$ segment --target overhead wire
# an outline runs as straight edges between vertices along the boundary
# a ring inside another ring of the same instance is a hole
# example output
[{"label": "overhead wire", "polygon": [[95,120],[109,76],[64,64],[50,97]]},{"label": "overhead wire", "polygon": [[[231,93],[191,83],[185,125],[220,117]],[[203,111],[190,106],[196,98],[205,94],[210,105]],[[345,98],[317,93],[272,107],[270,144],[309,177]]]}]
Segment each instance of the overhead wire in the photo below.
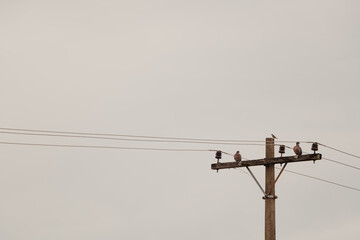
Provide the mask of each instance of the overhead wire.
[{"label": "overhead wire", "polygon": [[[345,188],[357,191],[360,191],[360,189],[358,188],[352,187],[342,184],[341,184],[331,181],[316,177],[315,177],[308,175],[293,171],[285,169],[284,171],[298,175],[306,177],[320,181],[335,185]],[[277,167],[276,167],[276,169],[281,169]]]},{"label": "overhead wire", "polygon": [[352,165],[343,163],[338,161],[327,158],[322,157],[324,158],[321,159],[328,161],[341,165],[352,168],[358,170],[360,170],[360,168]]},{"label": "overhead wire", "polygon": [[[8,132],[0,131],[0,133],[9,134],[19,134],[26,135],[45,136],[68,137],[90,138],[105,139],[107,140],[142,141],[152,142],[148,139],[125,139],[105,137],[96,137],[99,136],[122,136],[151,138],[162,139],[167,139],[167,141],[153,140],[159,142],[175,142],[194,143],[198,143],[203,140],[206,141],[202,143],[211,144],[212,142],[208,139],[174,138],[172,138],[149,136],[141,136],[129,135],[86,133],[67,132],[51,131],[41,130],[0,128],[1,129],[5,130],[37,132],[43,132],[48,134],[33,133],[26,133]],[[217,151],[219,150],[207,149],[193,149],[171,148],[161,148],[139,147],[110,146],[100,145],[83,145],[61,144],[33,143],[16,142],[12,142],[2,141],[0,144],[29,146],[50,147],[82,148],[110,149],[135,150],[165,151],[181,151],[192,152]],[[310,178],[353,190],[360,191],[360,189],[341,184],[320,178],[288,170],[284,171]],[[328,161],[329,161],[359,170],[360,168],[347,164],[342,163],[328,158],[323,158]],[[351,156],[358,157],[358,156],[351,154],[345,152],[322,144],[318,144],[346,154]],[[239,142],[235,145],[259,145],[263,146],[266,144],[244,143]],[[217,144],[234,144],[227,142],[229,140],[216,140],[219,141],[225,141],[223,142],[217,142]],[[232,155],[232,154],[221,151],[228,155]],[[87,136],[78,136],[78,134],[83,135],[89,135]],[[284,147],[292,149],[290,148],[292,147],[286,146]],[[49,134],[50,133],[58,133],[56,134]],[[65,135],[67,134],[73,134],[71,135]],[[179,140],[185,140],[183,141],[177,141]],[[256,141],[250,141],[253,142],[258,142]]]},{"label": "overhead wire", "polygon": [[[236,145],[240,145],[263,146],[266,144],[255,143],[261,141],[243,140],[234,140],[235,142],[229,142],[232,140],[218,140],[212,139],[190,138],[172,138],[164,137],[148,136],[126,135],[113,134],[93,133],[68,132],[60,131],[39,130],[18,128],[17,128],[0,128],[7,131],[0,131],[1,134],[25,135],[34,136],[58,137],[73,138],[101,139],[106,140],[130,141],[139,142],[148,142],[171,143],[203,144]],[[360,168],[352,165],[343,163],[332,159],[322,158],[327,161],[328,161],[348,167],[358,170],[360,170]],[[47,146],[68,147],[71,145],[57,144],[36,144],[32,143],[36,146]],[[319,145],[344,153],[348,155],[358,157],[358,156],[340,150],[323,144],[319,143]],[[127,136],[132,138],[124,138],[108,137],[111,136]],[[31,143],[16,143],[12,142],[11,144],[26,145],[30,145]],[[129,147],[115,147],[119,149],[130,149]],[[144,150],[149,150],[154,148],[138,148]],[[96,148],[109,148],[106,146],[99,146]],[[290,141],[276,141],[279,142],[292,142]],[[224,154],[233,155],[222,151]],[[148,139],[136,139],[138,138],[150,138]],[[285,145],[286,148],[293,149],[290,147]],[[137,149],[136,147],[132,147],[131,149]],[[21,132],[13,132],[15,131],[23,131]],[[276,146],[281,145],[279,144],[275,144]],[[305,143],[311,143],[310,141]],[[108,147],[113,149],[114,147]],[[217,151],[216,149],[211,151]],[[92,146],[89,147],[94,148]],[[83,146],[88,147],[90,146]]]},{"label": "overhead wire", "polygon": [[232,140],[216,139],[194,138],[189,138],[171,137],[155,136],[135,135],[121,134],[99,133],[81,132],[63,131],[41,130],[30,129],[18,128],[0,128],[0,130],[13,131],[29,132],[48,133],[62,134],[79,135],[101,136],[125,137],[135,138],[139,138],[160,139],[174,140],[195,141],[204,141],[209,142],[207,141],[222,142],[242,142],[257,143],[261,143],[265,141],[257,140]]},{"label": "overhead wire", "polygon": [[[210,143],[215,144],[236,145],[240,145],[239,143],[242,143],[241,145],[247,145],[243,143],[251,143],[251,145],[255,145],[256,142],[260,146],[264,146],[266,145],[263,140],[250,140],[228,139],[217,139],[195,138],[190,138],[170,137],[156,136],[136,135],[122,134],[102,133],[84,132],[62,131],[44,130],[21,128],[0,128],[0,130],[11,131],[13,132],[0,132],[2,133],[15,134],[32,135],[29,133],[15,133],[12,131],[23,132],[33,132],[33,135],[46,136],[69,137],[67,136],[74,135],[77,137],[81,137],[88,136],[87,138],[93,138],[111,140],[137,141],[147,141],[152,142],[148,139],[162,139],[163,141],[158,140],[153,142],[169,142],[192,143],[202,143],[206,144]],[[128,139],[110,138],[112,137],[119,137],[140,138],[144,138],[147,140],[141,139],[135,139],[137,140]],[[280,143],[285,143],[296,142],[298,141],[276,141]],[[311,143],[314,141],[300,141],[303,143]],[[94,137],[96,136],[109,136],[107,137]],[[41,135],[38,133],[47,133],[48,135],[45,134]],[[170,140],[176,140],[174,141],[168,141]]]},{"label": "overhead wire", "polygon": [[[137,142],[145,142],[168,143],[202,144],[232,145],[264,146],[266,145],[262,141],[252,140],[233,140],[215,139],[193,138],[162,137],[156,136],[127,135],[123,134],[94,133],[84,132],[55,131],[49,130],[40,130],[20,128],[0,128],[0,130],[7,130],[5,131],[0,131],[1,134],[25,135],[32,136],[56,137],[75,138],[97,139],[108,140],[126,141]],[[8,143],[3,142],[2,144],[7,144],[28,145],[32,144],[35,146],[44,146],[69,147],[72,145],[56,144],[23,143],[7,142]],[[155,148],[121,147],[103,146],[94,146],[97,148],[107,148],[151,150]],[[319,145],[342,153],[353,157],[360,158],[360,156],[343,151],[318,142]],[[360,168],[352,165],[343,163],[332,159],[324,158],[322,159],[328,161],[358,170],[360,170]],[[79,145],[76,147],[89,147],[94,148],[93,145],[89,146],[83,145]],[[276,142],[282,143],[291,142],[295,141],[277,141]],[[313,141],[300,141],[303,143],[313,143]],[[293,148],[285,145],[286,148],[291,149]],[[233,155],[222,151],[224,154]],[[118,138],[120,137],[128,137],[126,138]],[[276,144],[274,145],[278,146],[281,144]],[[165,148],[157,148],[161,150]],[[216,149],[211,151],[217,151]]]},{"label": "overhead wire", "polygon": [[360,158],[360,156],[346,152],[333,147],[331,147],[327,145],[320,143],[318,144],[322,146],[338,152],[351,156],[356,158]]},{"label": "overhead wire", "polygon": [[[127,137],[134,138],[139,138],[160,139],[175,140],[194,141],[199,142],[197,141],[214,142],[223,142],[238,143],[238,142],[242,143],[246,142],[251,143],[264,143],[264,140],[250,140],[228,139],[217,139],[195,138],[188,138],[172,137],[154,136],[138,135],[120,134],[104,133],[82,132],[65,131],[43,130],[34,129],[20,128],[0,128],[0,130],[12,131],[29,132],[48,133],[63,134],[78,135],[101,136]],[[299,141],[288,141],[290,140],[282,141],[278,141],[277,139],[277,142],[288,143],[297,142]],[[315,141],[300,141],[298,142],[307,143],[312,143]]]},{"label": "overhead wire", "polygon": [[52,144],[34,143],[14,142],[0,142],[0,144],[13,145],[29,146],[50,147],[56,147],[77,148],[86,148],[107,149],[113,149],[134,150],[142,150],[163,151],[182,151],[191,152],[210,151],[215,151],[217,150],[205,149],[188,149],[168,148],[158,148],[138,147],[133,147],[113,146],[93,145],[82,145]]},{"label": "overhead wire", "polygon": [[124,138],[106,137],[98,136],[84,135],[86,136],[78,135],[57,134],[45,133],[31,133],[25,132],[27,133],[16,132],[4,131],[0,131],[1,134],[23,135],[34,136],[56,137],[75,138],[97,139],[108,140],[129,141],[138,142],[149,142],[170,143],[177,143],[198,144],[205,144],[238,145],[260,146],[264,146],[265,144],[255,143],[245,142],[247,143],[237,142],[215,142],[211,141],[189,140],[176,140],[148,139],[142,139]]},{"label": "overhead wire", "polygon": [[[0,128],[0,130],[15,131],[29,132],[48,133],[63,134],[78,135],[101,136],[115,136],[120,137],[141,138],[158,139],[173,140],[177,140],[192,141],[196,142],[203,141],[207,143],[210,142],[218,143],[223,142],[228,142],[234,144],[239,142],[244,143],[244,142],[253,143],[262,143],[264,140],[243,140],[231,139],[233,140],[225,139],[216,139],[194,138],[186,138],[174,137],[152,136],[139,135],[119,134],[102,133],[82,132],[63,131],[43,130],[23,128]],[[353,157],[360,158],[360,156],[346,152],[336,148],[321,143],[317,143],[320,145],[325,147],[342,153]],[[275,142],[282,143],[300,142],[303,143],[312,143],[315,141],[296,141],[282,140],[278,140]],[[127,138],[123,140],[128,140]]]}]

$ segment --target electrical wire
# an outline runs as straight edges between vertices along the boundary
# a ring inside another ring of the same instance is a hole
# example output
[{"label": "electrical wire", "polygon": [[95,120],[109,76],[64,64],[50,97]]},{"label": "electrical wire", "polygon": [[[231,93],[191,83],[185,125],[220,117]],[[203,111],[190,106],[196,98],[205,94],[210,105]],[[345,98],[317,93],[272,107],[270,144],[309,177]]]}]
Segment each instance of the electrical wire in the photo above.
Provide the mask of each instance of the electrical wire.
[{"label": "electrical wire", "polygon": [[227,155],[233,156],[234,155],[229,153],[222,151],[221,152]]},{"label": "electrical wire", "polygon": [[26,135],[33,136],[60,137],[71,138],[82,138],[93,139],[114,140],[126,141],[145,142],[150,142],[171,143],[177,143],[198,144],[211,144],[232,145],[240,145],[259,146],[263,146],[266,144],[254,143],[244,143],[238,142],[234,143],[228,142],[222,142],[202,141],[180,140],[165,140],[143,139],[121,138],[110,137],[92,136],[88,135],[84,136],[80,135],[72,135],[41,133],[22,133],[18,132],[0,131],[1,134]]},{"label": "electrical wire", "polygon": [[[245,143],[246,144],[236,143],[230,143],[208,142],[191,141],[169,140],[160,140],[144,139],[140,139],[118,138],[109,137],[91,136],[72,135],[56,134],[34,133],[22,133],[16,132],[0,131],[0,133],[5,134],[27,135],[34,136],[41,136],[60,137],[81,138],[99,139],[112,140],[132,141],[149,142],[161,142],[174,143],[172,142],[181,143],[191,143],[212,144],[223,144],[227,145],[231,144],[238,145],[254,145],[250,143],[251,144]],[[347,164],[336,161],[331,159],[323,158],[325,160],[345,166],[359,170],[360,170],[360,168]],[[227,155],[233,156],[234,155],[223,151],[221,152]],[[264,146],[264,144],[254,144],[258,145]],[[55,145],[58,146],[68,146],[66,145]],[[101,148],[105,148],[107,146],[101,146]],[[284,146],[290,149],[292,148],[288,146],[287,146]],[[216,150],[211,150],[214,151],[218,151]],[[124,149],[126,148],[121,148]],[[130,148],[133,149],[135,148]]]},{"label": "electrical wire", "polygon": [[[353,190],[358,191],[360,192],[360,189],[341,184],[327,180],[321,178],[315,177],[308,175],[285,169],[284,171],[298,175],[306,177],[320,181],[335,185],[345,188]],[[276,167],[276,169],[281,169],[277,167]]]},{"label": "electrical wire", "polygon": [[14,142],[0,142],[0,144],[13,145],[29,146],[50,147],[56,147],[77,148],[86,148],[107,149],[113,149],[134,150],[142,150],[163,151],[175,151],[194,152],[215,151],[217,150],[205,149],[187,149],[167,148],[149,148],[143,147],[145,148],[139,147],[131,147],[115,146],[111,146],[91,145],[76,145],[56,144],[52,144],[34,143]]},{"label": "electrical wire", "polygon": [[[264,146],[267,144],[259,143],[264,141],[248,140],[224,140],[214,139],[192,138],[182,138],[168,137],[150,136],[128,135],[115,134],[99,133],[79,132],[57,131],[44,130],[40,130],[17,128],[0,128],[0,130],[7,130],[5,131],[0,131],[1,134],[25,135],[34,136],[58,137],[73,138],[101,139],[106,140],[128,141],[139,142],[147,142],[170,143],[200,144],[236,145],[260,146]],[[317,143],[322,146],[342,153],[353,157],[360,158],[359,156],[331,147],[321,143]],[[355,169],[360,170],[358,167],[348,164],[342,163],[338,161],[326,158],[322,158],[327,161],[328,161],[348,167]],[[275,141],[281,143],[292,142],[296,142],[294,141]],[[314,142],[308,141],[300,141],[303,143],[312,143]],[[291,149],[293,148],[285,145],[286,148]],[[69,146],[67,145],[55,145],[57,146]],[[228,153],[224,152],[222,153],[233,156]],[[279,146],[281,144],[274,144],[275,146]],[[119,137],[126,137],[128,138],[118,138]],[[107,146],[102,146],[100,147],[104,148]],[[55,144],[45,144],[48,145],[53,145]],[[22,131],[20,132],[13,132],[15,131]],[[140,138],[146,138],[144,139],[138,139]],[[129,149],[124,147],[123,149]],[[136,149],[135,147],[130,149]]]},{"label": "electrical wire", "polygon": [[173,140],[195,141],[204,141],[209,142],[207,141],[220,142],[228,142],[235,143],[240,142],[240,143],[244,142],[255,143],[262,143],[265,141],[255,140],[231,140],[215,139],[193,138],[183,138],[173,137],[151,136],[132,135],[118,134],[101,133],[79,132],[62,131],[40,130],[29,129],[17,128],[0,128],[0,130],[13,131],[29,132],[48,133],[62,134],[79,135],[101,136],[125,137],[138,138],[160,139]]},{"label": "electrical wire", "polygon": [[[215,139],[193,138],[189,138],[169,137],[155,136],[133,135],[119,134],[99,133],[81,132],[63,131],[41,130],[30,129],[20,128],[0,128],[0,130],[13,131],[31,132],[50,133],[62,134],[81,135],[105,136],[114,136],[123,137],[140,138],[161,139],[179,140],[190,141],[204,141],[209,142],[207,141],[216,142],[225,142],[236,143],[240,142],[241,143],[245,142],[254,143],[262,143],[265,141],[261,140],[253,140],[223,139]],[[275,141],[277,142],[290,143],[294,142],[309,143],[313,143],[313,141],[292,141],[286,140],[288,141]]]},{"label": "electrical wire", "polygon": [[321,158],[324,160],[332,162],[338,164],[352,168],[359,170],[360,170],[360,168],[352,165],[347,164],[334,160],[327,158]]},{"label": "electrical wire", "polygon": [[346,152],[332,147],[328,146],[324,144],[318,143],[318,144],[322,146],[333,150],[347,155],[357,158],[360,158],[360,156]]},{"label": "electrical wire", "polygon": [[[206,149],[185,149],[163,148],[150,148],[134,147],[112,146],[89,145],[76,145],[54,144],[32,143],[14,142],[0,142],[0,144],[13,145],[29,146],[50,147],[56,147],[77,148],[85,148],[106,149],[112,149],[133,150],[140,150],[161,151],[173,151],[194,152],[201,152],[216,151],[218,150]],[[288,170],[283,170],[294,174],[295,174],[314,179],[345,188],[351,189],[353,190],[360,191],[360,189],[348,186],[330,181],[323,179],[311,176],[296,172]],[[231,155],[231,154],[226,153],[226,154]]]},{"label": "electrical wire", "polygon": [[[51,133],[55,135],[47,135],[50,136],[60,136],[59,134],[73,135],[77,135],[77,137],[82,137],[79,135],[91,136],[104,136],[138,138],[152,139],[175,140],[181,140],[178,142],[184,143],[205,143],[217,144],[234,145],[247,145],[238,143],[262,143],[258,146],[264,146],[266,145],[263,140],[243,140],[231,139],[233,140],[225,139],[215,139],[193,138],[166,137],[160,136],[155,136],[133,135],[119,134],[99,133],[81,132],[63,131],[41,130],[30,129],[22,128],[0,128],[0,130],[13,131],[29,132],[46,133]],[[117,139],[113,138],[102,138],[98,137],[98,139],[116,140],[135,141],[146,141],[144,140]],[[281,143],[299,142],[304,143],[313,143],[313,141],[275,141]],[[15,134],[17,133],[2,132],[3,133]],[[159,142],[170,142],[168,141],[157,141]],[[61,137],[67,137],[62,135],[61,135]],[[170,141],[173,142],[177,142],[179,141]],[[92,137],[90,138],[96,138]],[[26,134],[29,135],[31,134]],[[41,134],[36,134],[39,135]],[[148,141],[150,140],[145,140]],[[277,145],[279,144],[274,144]]]}]

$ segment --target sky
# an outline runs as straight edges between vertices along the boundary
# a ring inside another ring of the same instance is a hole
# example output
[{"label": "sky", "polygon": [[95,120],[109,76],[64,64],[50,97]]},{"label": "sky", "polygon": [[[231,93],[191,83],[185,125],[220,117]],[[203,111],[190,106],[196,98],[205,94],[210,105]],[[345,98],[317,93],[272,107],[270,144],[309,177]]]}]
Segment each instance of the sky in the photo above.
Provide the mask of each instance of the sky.
[{"label": "sky", "polygon": [[[360,44],[360,2],[327,0],[297,1],[212,1],[194,0],[154,1],[66,0],[42,1],[0,0],[0,107],[1,111],[0,128],[11,128],[185,138],[228,139],[263,141],[274,134],[291,147],[299,140],[304,152],[311,152],[309,142],[316,141],[359,156]],[[34,136],[10,134],[0,130],[0,239],[19,240],[165,239],[264,239],[264,202],[261,191],[251,177],[239,169],[212,171],[209,166],[216,161],[213,149],[235,154],[238,149],[246,160],[264,158],[265,146],[121,141],[98,139]],[[360,235],[360,192],[297,175],[284,171],[276,186],[276,211],[277,239],[299,239],[358,240]],[[322,160],[315,163],[309,162],[288,164],[287,169],[360,189],[360,172],[356,169]],[[157,151],[8,145],[3,142],[185,149],[202,151]],[[360,159],[320,146],[319,151],[325,157],[360,168]],[[264,185],[264,167],[253,167],[254,174]],[[233,161],[232,156],[224,154],[222,161]],[[285,155],[294,155],[288,148]]]}]

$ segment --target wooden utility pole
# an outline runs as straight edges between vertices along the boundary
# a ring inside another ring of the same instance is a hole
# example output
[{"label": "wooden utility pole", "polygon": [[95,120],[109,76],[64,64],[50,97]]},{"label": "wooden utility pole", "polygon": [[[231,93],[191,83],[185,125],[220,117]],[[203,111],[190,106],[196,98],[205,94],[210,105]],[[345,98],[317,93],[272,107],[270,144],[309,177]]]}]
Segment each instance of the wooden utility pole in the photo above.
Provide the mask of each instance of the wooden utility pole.
[{"label": "wooden utility pole", "polygon": [[[211,165],[211,169],[216,170],[234,168],[246,167],[254,179],[264,195],[263,199],[265,200],[265,240],[276,240],[276,233],[275,210],[275,200],[278,198],[275,194],[275,184],[278,179],[288,163],[308,161],[314,161],[321,160],[322,155],[318,153],[315,153],[317,150],[317,144],[315,149],[314,147],[314,154],[309,154],[298,156],[283,156],[275,158],[274,155],[274,146],[275,146],[273,138],[266,138],[266,153],[264,159],[250,160],[238,162],[226,162],[222,163],[218,160],[221,158],[221,152],[219,151],[217,152],[216,157],[218,161],[217,163]],[[256,166],[261,166],[265,166],[265,191],[261,186],[250,169],[249,167]],[[281,170],[275,180],[275,164],[285,164]],[[286,148],[283,146],[284,150]]]},{"label": "wooden utility pole", "polygon": [[[275,191],[275,164],[265,164],[265,193],[268,194],[264,196],[265,204],[265,240],[276,240],[276,236],[275,215],[275,202],[276,198]],[[274,158],[274,138],[266,138],[266,159]]]}]

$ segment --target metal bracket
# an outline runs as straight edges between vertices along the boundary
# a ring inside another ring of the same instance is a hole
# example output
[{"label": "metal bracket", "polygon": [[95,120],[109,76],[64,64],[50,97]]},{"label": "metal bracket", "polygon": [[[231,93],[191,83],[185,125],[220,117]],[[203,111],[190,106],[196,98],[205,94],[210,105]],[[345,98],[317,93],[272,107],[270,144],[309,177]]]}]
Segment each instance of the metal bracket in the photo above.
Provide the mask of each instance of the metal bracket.
[{"label": "metal bracket", "polygon": [[263,193],[266,198],[267,195],[264,190],[260,184],[257,180],[256,178],[251,171],[247,165],[246,167],[253,178]]},{"label": "metal bracket", "polygon": [[[285,163],[285,164],[282,168],[275,180],[274,183],[274,185],[270,188],[273,188],[269,190],[269,194],[275,186],[275,185],[279,178],[282,173],[287,165],[287,163]],[[274,197],[274,196],[266,194],[264,199],[277,199],[277,196]],[[271,196],[273,197],[270,197]]]},{"label": "metal bracket", "polygon": [[262,198],[265,199],[276,199],[279,198],[275,195],[266,195]]},{"label": "metal bracket", "polygon": [[282,168],[280,172],[275,180],[275,181],[274,183],[275,185],[278,180],[280,176],[284,170],[287,165],[287,163],[285,163],[285,164]]}]

